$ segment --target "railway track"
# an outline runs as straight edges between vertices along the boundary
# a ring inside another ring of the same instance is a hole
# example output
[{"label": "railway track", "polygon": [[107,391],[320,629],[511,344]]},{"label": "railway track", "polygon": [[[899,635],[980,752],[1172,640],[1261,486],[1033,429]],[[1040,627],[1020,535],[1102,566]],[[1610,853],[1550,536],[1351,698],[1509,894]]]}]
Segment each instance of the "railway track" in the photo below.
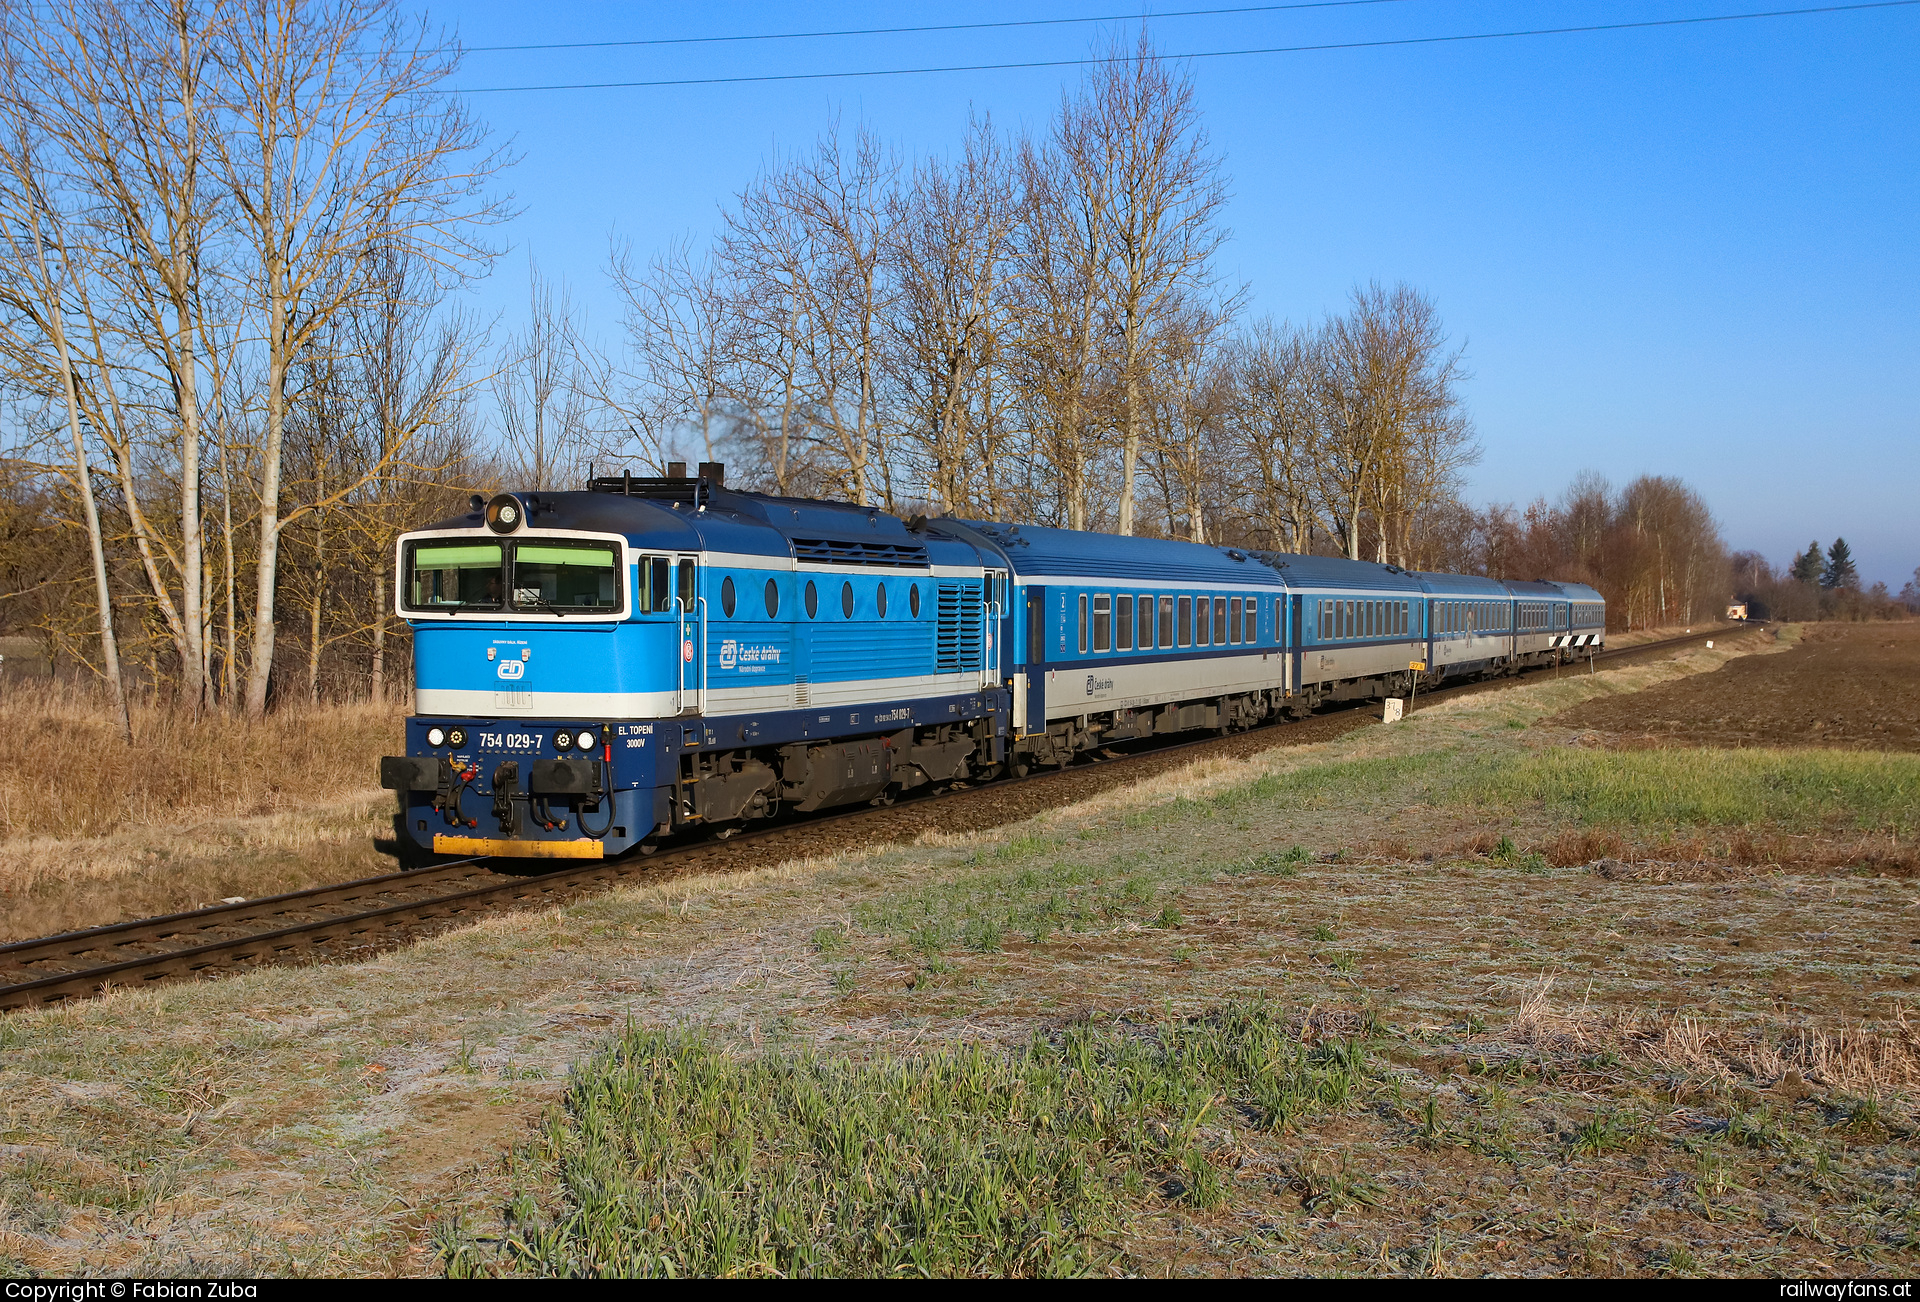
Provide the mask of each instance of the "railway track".
[{"label": "railway track", "polygon": [[[1377,718],[1377,708],[1365,702],[1292,723],[1270,723],[1243,733],[1167,745],[1116,747],[1094,762],[973,786],[960,786],[885,806],[817,816],[720,840],[710,839],[662,848],[658,853],[539,873],[507,873],[483,860],[466,860],[0,946],[0,1009],[30,1007],[173,979],[272,963],[367,953],[499,912],[564,903],[628,879],[657,881],[712,871],[742,871],[796,857],[909,839],[925,830],[970,831],[989,829],[1185,763],[1196,753],[1251,754],[1284,743],[1307,744],[1330,739]],[[1592,659],[1613,661],[1666,651],[1727,633],[1717,629],[1601,653]],[[1465,684],[1421,695],[1415,705],[1498,688],[1556,670],[1541,668],[1507,679]]]}]

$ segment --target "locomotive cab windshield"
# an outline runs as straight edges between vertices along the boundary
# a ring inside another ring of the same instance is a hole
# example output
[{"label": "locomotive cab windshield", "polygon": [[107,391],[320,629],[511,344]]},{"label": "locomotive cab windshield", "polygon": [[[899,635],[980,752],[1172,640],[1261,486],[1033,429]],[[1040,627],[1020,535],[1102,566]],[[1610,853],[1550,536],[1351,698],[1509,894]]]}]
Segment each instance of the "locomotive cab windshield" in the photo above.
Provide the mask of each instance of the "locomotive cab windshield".
[{"label": "locomotive cab windshield", "polygon": [[561,538],[534,537],[505,542],[428,539],[406,545],[404,590],[408,610],[445,613],[497,611],[616,614],[622,609],[618,543],[596,539],[574,541]]}]

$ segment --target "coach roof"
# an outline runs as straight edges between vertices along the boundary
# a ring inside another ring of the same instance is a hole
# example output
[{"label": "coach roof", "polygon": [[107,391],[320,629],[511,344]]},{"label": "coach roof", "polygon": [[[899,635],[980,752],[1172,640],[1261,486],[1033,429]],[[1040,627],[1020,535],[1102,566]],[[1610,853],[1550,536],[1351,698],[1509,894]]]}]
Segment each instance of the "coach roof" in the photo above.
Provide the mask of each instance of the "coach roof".
[{"label": "coach roof", "polygon": [[1312,591],[1335,590],[1378,591],[1413,594],[1421,591],[1415,576],[1394,566],[1342,558],[1264,551],[1250,553],[1257,560],[1277,573],[1289,588]]},{"label": "coach roof", "polygon": [[1274,585],[1274,574],[1252,561],[1245,552],[1176,540],[1145,538],[1034,526],[942,519],[929,527],[978,538],[1003,554],[1012,570],[1024,579],[1109,580],[1121,585],[1130,582],[1162,582],[1201,585]]}]

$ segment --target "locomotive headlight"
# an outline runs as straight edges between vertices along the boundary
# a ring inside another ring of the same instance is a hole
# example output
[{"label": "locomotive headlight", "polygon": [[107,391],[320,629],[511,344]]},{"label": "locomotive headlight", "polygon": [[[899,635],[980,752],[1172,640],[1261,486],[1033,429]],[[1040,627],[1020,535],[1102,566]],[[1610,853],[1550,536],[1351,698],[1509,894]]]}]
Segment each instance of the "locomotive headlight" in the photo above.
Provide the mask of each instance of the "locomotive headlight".
[{"label": "locomotive headlight", "polygon": [[486,506],[484,516],[488,528],[498,534],[512,533],[524,523],[524,509],[518,498],[507,492],[495,496]]},{"label": "locomotive headlight", "polygon": [[582,730],[577,737],[577,744],[581,750],[591,750],[595,744],[596,740],[595,736],[590,730]]},{"label": "locomotive headlight", "polygon": [[555,734],[554,743],[556,750],[566,750],[572,747],[575,735],[569,731],[560,731]]},{"label": "locomotive headlight", "polygon": [[426,739],[431,747],[437,748],[445,744],[446,736],[444,730],[437,726],[429,729],[426,734]]},{"label": "locomotive headlight", "polygon": [[447,733],[447,740],[452,746],[457,747],[465,745],[467,741],[467,733],[463,728],[455,727]]}]

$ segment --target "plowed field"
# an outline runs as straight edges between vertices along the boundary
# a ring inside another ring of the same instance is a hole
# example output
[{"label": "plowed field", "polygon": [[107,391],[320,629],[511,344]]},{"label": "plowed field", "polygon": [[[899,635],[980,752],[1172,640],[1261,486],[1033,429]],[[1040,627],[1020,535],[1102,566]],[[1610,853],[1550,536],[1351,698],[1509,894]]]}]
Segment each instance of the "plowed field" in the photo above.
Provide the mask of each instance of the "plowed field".
[{"label": "plowed field", "polygon": [[1557,717],[1552,723],[1614,734],[1624,741],[1720,746],[1819,746],[1852,749],[1920,751],[1920,620],[1899,624],[1809,624],[1799,645],[1783,653],[1736,658],[1717,671],[1688,677],[1640,693],[1589,700]]}]

